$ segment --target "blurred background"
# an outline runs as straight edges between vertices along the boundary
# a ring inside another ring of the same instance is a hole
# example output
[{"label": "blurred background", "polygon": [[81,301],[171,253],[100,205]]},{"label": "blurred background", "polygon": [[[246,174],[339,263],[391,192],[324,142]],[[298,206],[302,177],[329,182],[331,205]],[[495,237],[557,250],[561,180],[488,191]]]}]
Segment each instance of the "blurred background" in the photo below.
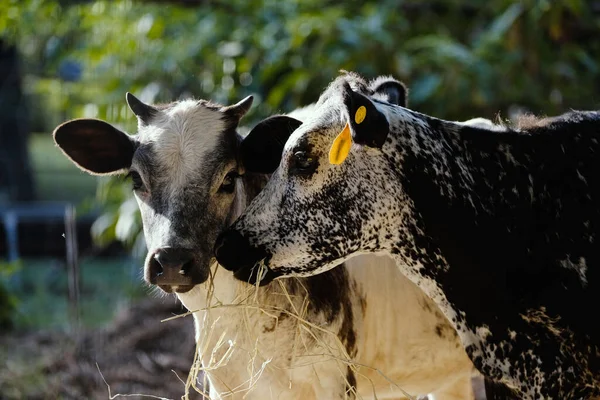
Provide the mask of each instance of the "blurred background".
[{"label": "blurred background", "polygon": [[183,392],[186,375],[193,358],[193,330],[191,317],[160,324],[161,319],[184,311],[173,297],[159,297],[141,283],[141,257],[145,251],[138,212],[128,183],[121,178],[99,179],[80,172],[55,148],[50,134],[59,123],[78,117],[102,118],[134,134],[136,121],[124,102],[128,90],[149,104],[193,97],[231,104],[250,94],[255,96],[254,106],[242,123],[249,126],[265,116],[311,103],[341,69],[354,70],[369,78],[388,73],[409,85],[409,107],[447,120],[479,117],[508,119],[522,112],[552,115],[575,109],[600,108],[600,0],[531,1],[483,0],[434,1],[226,0],[100,1],[0,0],[0,255],[0,399],[108,398],[104,376],[113,393],[142,393],[179,399]]}]

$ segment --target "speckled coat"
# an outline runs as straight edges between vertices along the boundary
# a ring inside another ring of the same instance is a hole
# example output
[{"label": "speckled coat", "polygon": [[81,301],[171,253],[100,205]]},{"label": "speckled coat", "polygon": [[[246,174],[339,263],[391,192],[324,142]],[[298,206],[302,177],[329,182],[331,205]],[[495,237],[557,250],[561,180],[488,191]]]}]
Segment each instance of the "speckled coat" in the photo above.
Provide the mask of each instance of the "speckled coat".
[{"label": "speckled coat", "polygon": [[[471,359],[483,374],[510,385],[520,397],[530,399],[586,399],[600,394],[600,326],[595,319],[600,301],[600,186],[600,113],[573,111],[557,117],[526,121],[514,127],[472,126],[434,118],[369,97],[363,79],[350,73],[335,80],[319,99],[315,117],[297,129],[288,140],[281,164],[267,186],[217,244],[217,257],[225,267],[234,266],[224,252],[233,244],[245,250],[236,254],[237,275],[251,275],[255,265],[267,266],[269,273],[254,277],[264,282],[282,276],[307,276],[323,272],[358,253],[385,252],[394,256],[402,272],[434,300],[456,329]],[[340,165],[331,165],[327,159],[332,142],[348,122],[355,142],[346,160]],[[367,106],[367,119],[359,126],[354,117],[359,106]]]}]

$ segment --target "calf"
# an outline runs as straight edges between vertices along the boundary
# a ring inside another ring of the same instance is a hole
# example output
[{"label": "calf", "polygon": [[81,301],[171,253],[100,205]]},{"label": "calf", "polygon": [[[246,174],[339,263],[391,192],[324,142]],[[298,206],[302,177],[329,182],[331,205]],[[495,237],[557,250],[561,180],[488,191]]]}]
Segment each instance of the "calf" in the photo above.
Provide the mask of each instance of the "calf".
[{"label": "calf", "polygon": [[[149,250],[145,265],[145,280],[167,292],[174,292],[194,316],[199,356],[209,382],[211,398],[282,399],[314,399],[363,398],[400,398],[407,392],[412,395],[434,393],[436,400],[473,399],[471,386],[472,364],[461,347],[454,330],[430,299],[400,273],[391,258],[371,255],[351,260],[342,267],[315,277],[283,280],[258,288],[242,283],[220,269],[212,257],[212,247],[218,234],[231,223],[262,188],[279,163],[285,140],[301,122],[282,116],[275,116],[260,124],[243,138],[235,132],[238,122],[250,107],[251,97],[229,108],[202,101],[187,100],[163,106],[149,106],[128,94],[127,103],[138,118],[138,134],[131,137],[104,121],[85,119],[70,121],[58,127],[54,135],[57,144],[75,164],[94,175],[128,173],[141,211],[145,238]],[[368,91],[377,98],[404,103],[405,90],[399,83],[388,79],[374,82]],[[301,114],[312,115],[310,107]]]},{"label": "calf", "polygon": [[[361,77],[349,73],[336,79],[320,97],[314,117],[298,128],[287,141],[281,164],[265,188],[227,232],[222,235],[215,246],[217,259],[224,267],[263,283],[278,276],[310,276],[328,271],[354,254],[380,252],[394,256],[401,271],[437,304],[456,329],[470,358],[484,375],[508,385],[522,398],[586,399],[600,394],[600,325],[595,322],[593,307],[600,302],[600,248],[597,243],[600,231],[600,113],[577,111],[512,127],[496,127],[483,123],[464,124],[436,119],[371,97]],[[255,275],[256,265],[269,272]]]}]

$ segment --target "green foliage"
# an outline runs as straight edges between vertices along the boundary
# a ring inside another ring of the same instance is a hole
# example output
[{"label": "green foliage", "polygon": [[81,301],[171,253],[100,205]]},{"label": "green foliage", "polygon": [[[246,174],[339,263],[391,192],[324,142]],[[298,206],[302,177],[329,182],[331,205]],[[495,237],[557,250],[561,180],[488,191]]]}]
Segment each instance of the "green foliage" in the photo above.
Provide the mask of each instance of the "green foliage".
[{"label": "green foliage", "polygon": [[13,319],[14,315],[17,305],[17,301],[16,297],[9,292],[5,285],[0,284],[0,330],[4,331],[13,327],[14,323]]},{"label": "green foliage", "polygon": [[[538,114],[556,114],[572,108],[590,109],[599,107],[600,21],[591,8],[591,3],[581,0],[554,2],[548,0],[430,1],[391,1],[335,2],[331,0],[237,0],[201,2],[193,7],[179,7],[168,1],[138,2],[127,0],[78,2],[70,7],[55,0],[9,0],[0,4],[0,32],[19,43],[27,75],[27,84],[38,127],[48,131],[65,119],[84,116],[102,118],[135,132],[135,120],[125,105],[124,94],[129,90],[149,102],[161,102],[192,96],[229,104],[251,93],[256,96],[255,106],[245,121],[249,124],[268,115],[313,102],[340,69],[354,70],[370,77],[380,74],[391,74],[409,84],[411,107],[446,119],[465,119],[477,116],[506,118],[515,110],[525,109]],[[102,182],[98,199],[107,201],[106,212],[96,226],[95,236],[104,241],[116,236],[127,239],[130,244],[138,243],[139,221],[122,202],[131,196],[118,185]],[[83,66],[80,81],[66,82],[57,74],[67,60]],[[107,197],[106,184],[115,189]]]},{"label": "green foliage", "polygon": [[[233,102],[250,93],[259,94],[261,102],[254,112],[256,118],[311,102],[341,68],[355,70],[369,76],[388,73],[405,80],[415,92],[414,106],[447,118],[461,118],[507,112],[507,107],[516,104],[541,113],[557,113],[569,107],[584,107],[598,101],[595,92],[598,77],[599,23],[586,1],[570,0],[561,2],[496,0],[485,2],[420,2],[398,1],[341,3],[316,1],[231,0],[225,3],[208,2],[188,8],[164,5],[170,2],[94,1],[62,7],[57,1],[12,0],[0,7],[0,29],[19,42],[25,60],[30,92],[42,96],[44,106],[53,110],[47,129],[53,129],[57,120],[92,114],[134,128],[133,120],[125,106],[124,92],[132,91],[150,101],[167,101],[191,95],[221,102]],[[77,61],[84,67],[80,82],[64,82],[57,78],[63,61]]]},{"label": "green foliage", "polygon": [[135,199],[132,195],[131,189],[129,184],[123,184],[123,180],[118,178],[114,179],[103,179],[99,180],[96,198],[96,202],[104,205],[104,211],[95,221],[92,227],[92,236],[96,243],[100,245],[108,245],[115,239],[125,244],[128,248],[132,249],[135,256],[142,257],[144,249],[144,243],[141,219]]},{"label": "green foliage", "polygon": [[14,319],[15,317],[15,313],[19,304],[17,297],[8,289],[11,277],[20,270],[22,266],[20,261],[13,262],[0,262],[0,331],[4,331],[13,327],[15,323]]}]

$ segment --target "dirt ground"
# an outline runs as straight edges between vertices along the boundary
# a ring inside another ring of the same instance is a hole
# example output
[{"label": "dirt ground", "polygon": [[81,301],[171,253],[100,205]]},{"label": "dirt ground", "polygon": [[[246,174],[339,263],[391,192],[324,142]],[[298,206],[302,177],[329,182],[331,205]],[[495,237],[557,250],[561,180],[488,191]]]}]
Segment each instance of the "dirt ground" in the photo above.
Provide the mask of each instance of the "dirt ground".
[{"label": "dirt ground", "polygon": [[[0,333],[0,399],[26,399],[30,400],[45,399],[109,399],[109,392],[102,376],[110,386],[111,396],[138,394],[150,395],[158,398],[179,399],[185,393],[185,381],[193,359],[195,348],[192,316],[188,316],[161,323],[162,319],[184,312],[183,308],[173,297],[160,299],[149,298],[121,310],[110,324],[102,329],[82,331],[78,335],[59,332]],[[127,395],[126,399],[145,399],[153,397]],[[203,398],[192,390],[189,399]]]}]

